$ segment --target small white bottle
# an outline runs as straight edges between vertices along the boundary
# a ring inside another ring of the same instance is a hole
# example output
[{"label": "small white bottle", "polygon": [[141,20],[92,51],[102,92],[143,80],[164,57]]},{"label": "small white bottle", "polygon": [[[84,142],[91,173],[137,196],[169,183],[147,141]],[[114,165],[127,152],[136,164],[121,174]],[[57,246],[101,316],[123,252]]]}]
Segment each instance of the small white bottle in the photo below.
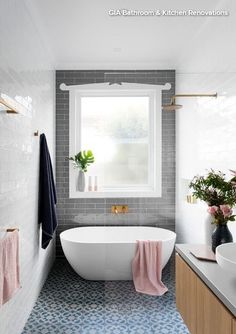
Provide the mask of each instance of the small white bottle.
[{"label": "small white bottle", "polygon": [[92,176],[89,176],[88,183],[88,191],[92,191]]},{"label": "small white bottle", "polygon": [[98,191],[98,178],[96,175],[94,178],[94,191]]}]

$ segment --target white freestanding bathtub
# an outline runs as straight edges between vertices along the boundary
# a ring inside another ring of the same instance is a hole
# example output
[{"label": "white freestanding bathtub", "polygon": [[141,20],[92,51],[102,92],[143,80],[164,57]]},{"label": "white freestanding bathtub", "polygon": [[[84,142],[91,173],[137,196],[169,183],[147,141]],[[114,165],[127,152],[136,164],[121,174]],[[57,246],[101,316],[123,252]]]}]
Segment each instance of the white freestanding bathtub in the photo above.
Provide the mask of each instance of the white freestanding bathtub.
[{"label": "white freestanding bathtub", "polygon": [[102,226],[100,227],[95,226],[91,227],[81,227],[69,229],[61,233],[60,237],[63,250],[66,257],[73,269],[83,278],[89,280],[132,280],[131,263],[135,254],[136,244],[136,240],[162,240],[162,269],[166,265],[172,253],[176,238],[176,234],[169,230],[155,227],[133,226]]}]

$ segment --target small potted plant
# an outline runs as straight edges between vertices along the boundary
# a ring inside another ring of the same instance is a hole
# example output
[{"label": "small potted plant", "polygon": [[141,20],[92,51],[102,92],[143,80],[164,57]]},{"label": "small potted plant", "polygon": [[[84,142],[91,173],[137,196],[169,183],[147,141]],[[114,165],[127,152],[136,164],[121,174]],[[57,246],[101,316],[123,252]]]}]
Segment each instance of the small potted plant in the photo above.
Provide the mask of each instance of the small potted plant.
[{"label": "small potted plant", "polygon": [[208,211],[212,217],[212,222],[216,227],[212,235],[212,249],[214,253],[216,248],[220,244],[233,241],[232,235],[228,228],[227,223],[229,221],[235,221],[235,216],[233,213],[233,208],[236,203],[236,171],[230,171],[235,175],[231,179],[227,181],[225,174],[219,171],[210,170],[207,175],[203,176],[195,176],[191,182],[189,186],[193,191],[193,195],[197,198],[201,200],[206,202],[208,206]]},{"label": "small potted plant", "polygon": [[73,163],[74,168],[78,168],[79,170],[78,180],[77,187],[78,191],[83,192],[85,189],[85,174],[87,171],[89,165],[93,163],[94,163],[95,159],[94,160],[93,152],[90,150],[85,150],[81,151],[74,156],[69,158]]}]

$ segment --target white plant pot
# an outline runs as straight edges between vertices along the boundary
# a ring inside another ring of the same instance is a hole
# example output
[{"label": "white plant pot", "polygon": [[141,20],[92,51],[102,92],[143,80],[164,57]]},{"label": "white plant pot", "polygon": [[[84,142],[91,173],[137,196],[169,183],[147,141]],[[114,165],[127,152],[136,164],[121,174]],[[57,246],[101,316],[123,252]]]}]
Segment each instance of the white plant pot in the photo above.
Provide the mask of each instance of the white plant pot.
[{"label": "white plant pot", "polygon": [[86,186],[85,178],[85,174],[84,172],[80,170],[78,175],[77,186],[77,190],[81,192],[84,192],[85,190],[85,184]]}]

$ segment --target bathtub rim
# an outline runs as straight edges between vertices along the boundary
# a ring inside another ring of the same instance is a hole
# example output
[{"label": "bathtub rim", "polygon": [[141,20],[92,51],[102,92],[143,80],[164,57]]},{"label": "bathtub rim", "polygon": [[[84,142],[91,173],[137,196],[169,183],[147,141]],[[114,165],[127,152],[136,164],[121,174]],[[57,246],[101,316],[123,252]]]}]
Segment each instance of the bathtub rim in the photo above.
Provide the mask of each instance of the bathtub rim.
[{"label": "bathtub rim", "polygon": [[61,243],[63,241],[61,240],[68,242],[76,244],[94,244],[92,245],[101,244],[136,244],[136,240],[153,240],[150,238],[146,239],[136,239],[133,241],[106,241],[101,242],[95,241],[75,241],[64,237],[64,235],[67,231],[80,229],[105,228],[103,227],[111,228],[115,227],[116,228],[124,228],[128,227],[139,228],[152,228],[167,231],[171,233],[172,237],[163,239],[156,240],[166,242],[171,241],[176,241],[177,234],[173,231],[160,227],[150,226],[130,225],[122,226],[118,225],[114,226],[108,225],[99,226],[95,225],[97,226],[85,226],[69,228],[69,229],[62,231],[59,235]]}]

